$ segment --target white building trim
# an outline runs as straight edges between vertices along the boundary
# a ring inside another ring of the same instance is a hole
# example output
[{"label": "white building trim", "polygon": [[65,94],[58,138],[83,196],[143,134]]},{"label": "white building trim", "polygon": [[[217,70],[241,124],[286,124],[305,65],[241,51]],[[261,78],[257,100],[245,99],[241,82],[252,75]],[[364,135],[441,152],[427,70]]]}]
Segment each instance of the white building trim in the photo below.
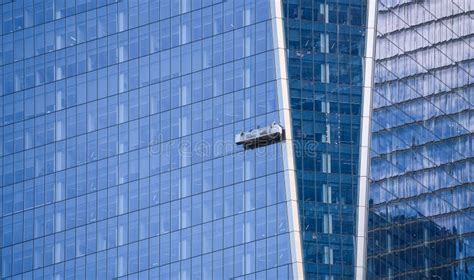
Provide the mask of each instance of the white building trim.
[{"label": "white building trim", "polygon": [[371,128],[372,102],[372,95],[374,68],[376,31],[377,9],[377,0],[367,0],[367,24],[365,45],[363,91],[361,119],[361,125],[359,163],[358,195],[357,212],[356,244],[355,259],[355,280],[365,280],[367,272],[367,249],[368,213],[369,207],[368,203],[369,191],[370,150]]},{"label": "white building trim", "polygon": [[291,119],[289,91],[285,41],[282,0],[271,0],[271,15],[273,35],[273,42],[275,58],[276,78],[280,118],[280,122],[285,128],[285,140],[282,144],[284,163],[285,182],[287,203],[291,256],[293,279],[304,279],[302,256],[302,245],[300,229],[297,196],[297,186],[295,160],[293,148],[293,136]]}]

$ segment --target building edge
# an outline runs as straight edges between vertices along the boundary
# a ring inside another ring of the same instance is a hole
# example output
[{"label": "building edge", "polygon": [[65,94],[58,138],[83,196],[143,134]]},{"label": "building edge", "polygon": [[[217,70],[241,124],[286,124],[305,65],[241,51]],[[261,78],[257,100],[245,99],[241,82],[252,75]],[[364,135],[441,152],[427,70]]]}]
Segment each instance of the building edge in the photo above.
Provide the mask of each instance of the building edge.
[{"label": "building edge", "polygon": [[355,275],[355,280],[365,280],[367,275],[367,255],[368,223],[368,213],[369,207],[368,203],[369,193],[370,152],[371,130],[372,106],[372,94],[374,79],[375,51],[377,8],[378,0],[367,0],[367,17],[366,26],[365,53],[363,61],[364,66],[363,91],[362,102],[361,121],[359,161],[358,196],[356,220],[357,226],[356,230]]},{"label": "building edge", "polygon": [[274,58],[276,73],[276,79],[280,122],[282,123],[285,129],[285,141],[281,143],[283,157],[285,186],[288,219],[293,279],[304,279],[303,263],[302,258],[302,247],[297,196],[297,189],[295,159],[293,147],[293,137],[291,117],[288,78],[288,71],[286,57],[285,36],[284,29],[282,0],[270,0],[271,18],[273,36]]}]

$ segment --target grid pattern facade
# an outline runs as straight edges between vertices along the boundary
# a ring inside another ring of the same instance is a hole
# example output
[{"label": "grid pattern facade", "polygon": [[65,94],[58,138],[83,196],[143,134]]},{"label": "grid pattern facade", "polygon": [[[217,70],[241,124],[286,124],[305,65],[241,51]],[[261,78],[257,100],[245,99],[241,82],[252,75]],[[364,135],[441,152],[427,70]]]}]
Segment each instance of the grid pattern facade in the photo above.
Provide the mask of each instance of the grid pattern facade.
[{"label": "grid pattern facade", "polygon": [[296,168],[300,224],[302,239],[303,262],[306,279],[354,279],[356,219],[359,149],[363,69],[362,63],[365,49],[366,2],[361,0],[328,1],[320,0],[283,0],[284,5],[289,87],[290,94]]},{"label": "grid pattern facade", "polygon": [[473,2],[468,0],[433,1],[379,0],[377,55],[375,74],[374,99],[371,173],[368,265],[369,279],[474,279],[474,216],[473,207],[474,167],[473,163],[474,149],[474,37]]},{"label": "grid pattern facade", "polygon": [[[291,279],[291,259],[281,143],[246,151],[234,144],[234,134],[280,120],[275,79],[273,34],[269,0],[134,0],[128,1],[92,0],[1,1],[0,105],[1,141],[0,149],[1,239],[1,277],[7,279]],[[346,191],[353,192],[352,177],[348,175]],[[347,203],[348,217],[353,217],[351,203]],[[358,91],[345,97],[360,98]],[[345,249],[351,255],[352,241]],[[338,214],[347,206],[340,205]]]}]

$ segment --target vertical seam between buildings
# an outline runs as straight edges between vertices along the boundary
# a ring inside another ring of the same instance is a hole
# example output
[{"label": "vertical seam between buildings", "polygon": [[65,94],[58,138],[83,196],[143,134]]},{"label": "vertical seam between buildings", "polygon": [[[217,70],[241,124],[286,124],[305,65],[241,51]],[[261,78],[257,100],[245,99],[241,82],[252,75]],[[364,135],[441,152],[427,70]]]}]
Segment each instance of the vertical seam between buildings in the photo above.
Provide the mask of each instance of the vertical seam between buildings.
[{"label": "vertical seam between buildings", "polygon": [[368,208],[370,159],[370,155],[369,151],[370,147],[371,132],[372,98],[374,67],[376,31],[377,7],[377,0],[367,0],[367,23],[365,43],[364,68],[363,93],[362,100],[361,122],[359,162],[358,195],[357,214],[356,242],[355,279],[360,280],[365,280],[367,272],[367,243],[368,221]]},{"label": "vertical seam between buildings", "polygon": [[284,29],[282,0],[271,0],[271,11],[273,35],[273,44],[275,56],[275,63],[277,78],[277,86],[279,109],[280,118],[284,123],[286,140],[281,144],[284,152],[283,158],[284,162],[285,184],[289,229],[290,244],[292,260],[292,267],[293,279],[304,279],[303,265],[302,260],[302,244],[300,230],[297,197],[297,188],[295,162],[293,148],[293,141],[291,117],[289,101],[289,91],[287,73],[285,40]]}]

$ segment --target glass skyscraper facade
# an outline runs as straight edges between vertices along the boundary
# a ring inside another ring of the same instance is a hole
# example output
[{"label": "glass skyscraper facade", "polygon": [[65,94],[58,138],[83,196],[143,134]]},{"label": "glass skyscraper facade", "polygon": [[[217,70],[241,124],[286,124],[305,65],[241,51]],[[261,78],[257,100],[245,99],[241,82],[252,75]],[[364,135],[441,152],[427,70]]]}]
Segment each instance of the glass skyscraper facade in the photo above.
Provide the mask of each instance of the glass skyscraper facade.
[{"label": "glass skyscraper facade", "polygon": [[[360,235],[365,213],[359,190],[367,155],[364,149],[366,125],[371,79],[367,79],[368,35],[367,0],[15,0],[2,0],[1,4],[0,95],[0,198],[0,254],[2,279],[316,279],[332,280],[362,278],[355,268],[362,258],[364,234]],[[236,145],[234,135],[274,123],[286,129],[283,141],[253,148]]]},{"label": "glass skyscraper facade", "polygon": [[359,151],[361,131],[361,104],[363,100],[363,62],[365,53],[367,9],[366,1],[284,0],[285,20],[285,37],[288,54],[288,78],[294,141],[295,162],[297,181],[299,215],[301,231],[304,271],[307,279],[355,279],[355,265],[357,212],[359,173]]},{"label": "glass skyscraper facade", "polygon": [[378,7],[376,67],[373,97],[372,147],[369,232],[368,247],[368,279],[474,279],[474,215],[473,211],[474,155],[474,63],[474,39],[473,0],[455,0],[451,1],[435,0],[430,1],[380,0]]},{"label": "glass skyscraper facade", "polygon": [[279,120],[279,110],[270,1],[166,0],[108,1],[26,0],[2,2],[1,114],[2,134],[1,156],[2,238],[1,244],[2,278],[10,279],[290,279],[292,273],[282,148],[280,144],[245,151],[234,144],[234,134]]}]

